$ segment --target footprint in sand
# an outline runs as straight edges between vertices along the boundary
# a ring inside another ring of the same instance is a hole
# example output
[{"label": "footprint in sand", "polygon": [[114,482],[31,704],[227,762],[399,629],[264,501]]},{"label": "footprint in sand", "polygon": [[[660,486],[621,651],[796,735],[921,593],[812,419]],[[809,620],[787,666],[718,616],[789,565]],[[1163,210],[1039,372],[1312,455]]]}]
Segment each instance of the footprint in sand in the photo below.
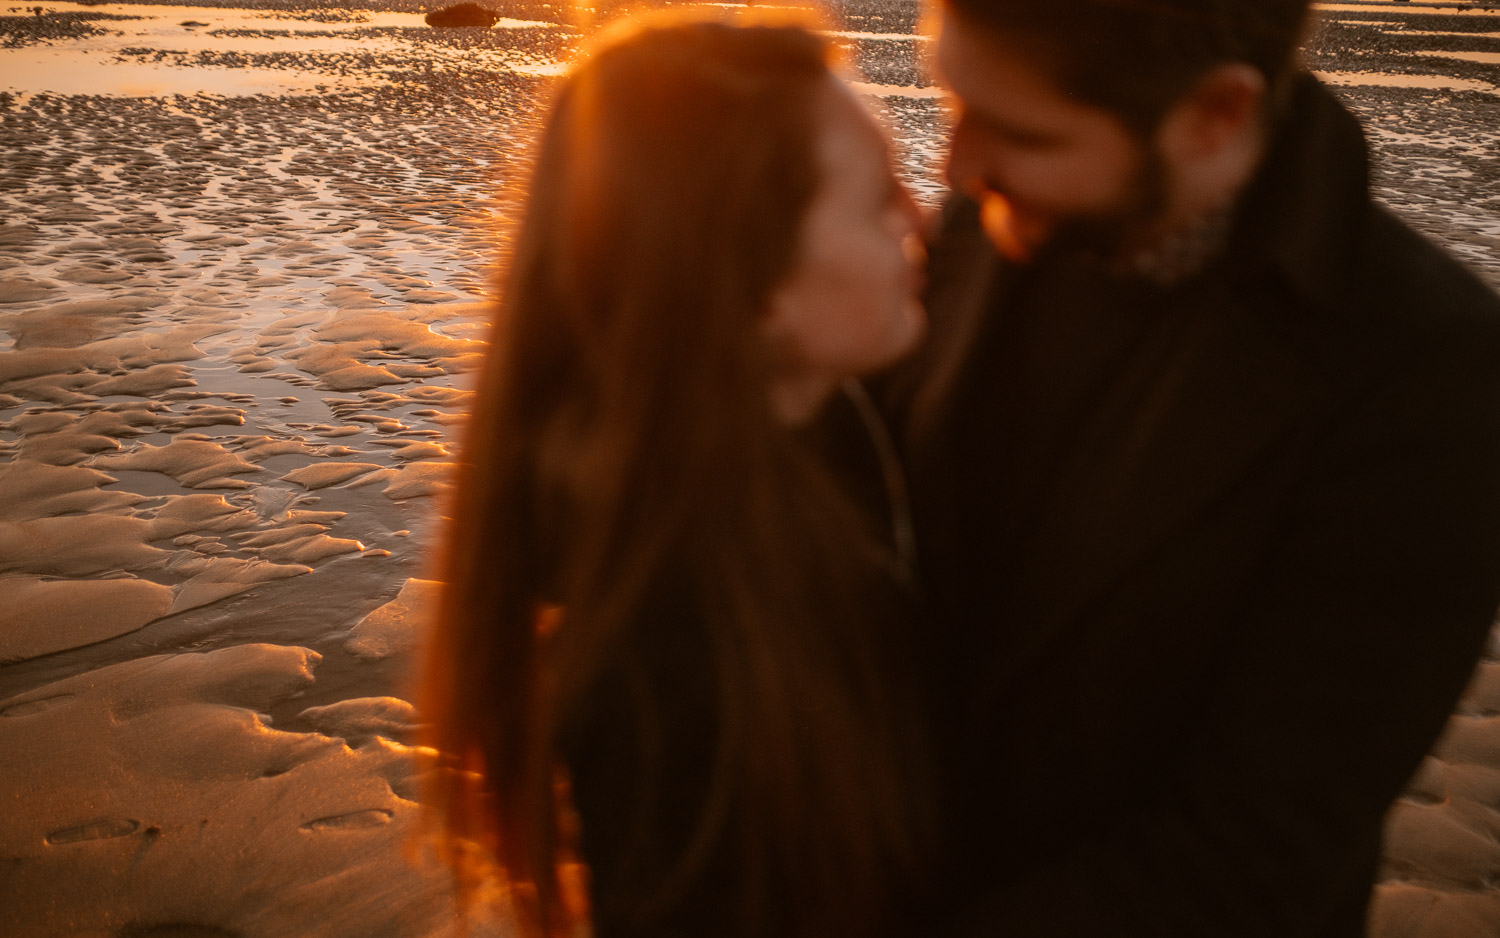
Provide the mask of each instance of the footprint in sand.
[{"label": "footprint in sand", "polygon": [[320,818],[307,822],[301,826],[303,830],[314,831],[359,829],[377,827],[390,823],[393,817],[393,811],[384,809],[370,809],[350,813]]},{"label": "footprint in sand", "polygon": [[74,694],[62,694],[54,696],[25,702],[0,710],[0,718],[15,718],[27,716],[45,711],[74,699]]},{"label": "footprint in sand", "polygon": [[140,829],[140,822],[129,819],[100,819],[76,826],[55,830],[46,834],[45,839],[48,844],[59,845],[116,838],[131,835]]}]

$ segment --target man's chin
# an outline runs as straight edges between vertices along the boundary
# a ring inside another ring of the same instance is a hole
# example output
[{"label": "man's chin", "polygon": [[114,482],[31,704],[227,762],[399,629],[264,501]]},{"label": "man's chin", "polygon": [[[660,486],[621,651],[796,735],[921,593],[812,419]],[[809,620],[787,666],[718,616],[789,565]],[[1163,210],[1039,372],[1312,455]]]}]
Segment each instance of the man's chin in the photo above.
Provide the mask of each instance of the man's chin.
[{"label": "man's chin", "polygon": [[1117,256],[1130,241],[1131,233],[1146,224],[1147,218],[1141,213],[1122,213],[1117,216],[1082,216],[1059,219],[1033,215],[1016,209],[1004,196],[987,192],[979,199],[981,224],[988,238],[1000,255],[1015,264],[1029,265],[1044,251],[1050,255],[1084,255],[1105,259]]}]

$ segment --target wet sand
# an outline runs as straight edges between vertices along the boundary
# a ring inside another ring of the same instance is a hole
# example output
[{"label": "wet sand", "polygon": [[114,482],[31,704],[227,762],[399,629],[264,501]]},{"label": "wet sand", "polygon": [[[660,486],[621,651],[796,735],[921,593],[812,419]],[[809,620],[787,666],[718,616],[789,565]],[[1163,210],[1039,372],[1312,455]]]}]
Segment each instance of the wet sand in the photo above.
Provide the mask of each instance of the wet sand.
[{"label": "wet sand", "polygon": [[[0,850],[0,935],[451,935],[455,915],[445,875],[404,858],[416,815],[406,677],[432,591],[428,564],[470,371],[484,347],[486,307],[540,103],[583,27],[560,7],[530,1],[500,5],[507,19],[491,31],[425,29],[406,0],[329,12],[287,2],[90,6],[32,0],[48,14],[0,4],[0,473]],[[1500,17],[1384,4],[1340,13],[1315,36],[1311,59],[1371,127],[1380,197],[1500,287],[1500,66],[1471,57],[1499,51]],[[1500,927],[1500,643],[1496,646],[1446,738],[1394,812],[1373,934],[1382,937],[1486,934]],[[835,18],[841,39],[896,138],[903,172],[928,204],[937,202],[944,107],[922,70],[912,2],[847,5]],[[473,935],[507,933],[498,914],[471,921]]]}]

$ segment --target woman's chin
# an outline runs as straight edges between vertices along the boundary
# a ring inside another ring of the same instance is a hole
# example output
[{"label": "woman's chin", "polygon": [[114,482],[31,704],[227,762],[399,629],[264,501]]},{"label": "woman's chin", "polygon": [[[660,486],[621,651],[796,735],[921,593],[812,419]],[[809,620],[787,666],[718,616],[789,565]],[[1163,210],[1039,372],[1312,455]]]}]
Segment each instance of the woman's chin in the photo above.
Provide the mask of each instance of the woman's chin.
[{"label": "woman's chin", "polygon": [[902,307],[899,314],[902,325],[892,343],[892,350],[888,360],[875,370],[884,370],[897,364],[909,357],[919,348],[927,334],[928,322],[924,306],[917,298],[910,298]]}]

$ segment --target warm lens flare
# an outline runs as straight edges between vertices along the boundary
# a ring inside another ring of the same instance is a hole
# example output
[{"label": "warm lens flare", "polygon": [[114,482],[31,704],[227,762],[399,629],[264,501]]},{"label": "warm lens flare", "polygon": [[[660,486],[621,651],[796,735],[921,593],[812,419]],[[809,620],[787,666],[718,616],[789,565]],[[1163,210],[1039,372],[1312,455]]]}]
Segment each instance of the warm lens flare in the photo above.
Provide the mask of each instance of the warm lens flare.
[{"label": "warm lens flare", "polygon": [[980,197],[980,218],[982,227],[999,252],[1009,260],[1016,263],[1025,263],[1031,259],[1032,251],[1019,234],[1016,214],[1010,203],[998,193],[987,191]]}]

